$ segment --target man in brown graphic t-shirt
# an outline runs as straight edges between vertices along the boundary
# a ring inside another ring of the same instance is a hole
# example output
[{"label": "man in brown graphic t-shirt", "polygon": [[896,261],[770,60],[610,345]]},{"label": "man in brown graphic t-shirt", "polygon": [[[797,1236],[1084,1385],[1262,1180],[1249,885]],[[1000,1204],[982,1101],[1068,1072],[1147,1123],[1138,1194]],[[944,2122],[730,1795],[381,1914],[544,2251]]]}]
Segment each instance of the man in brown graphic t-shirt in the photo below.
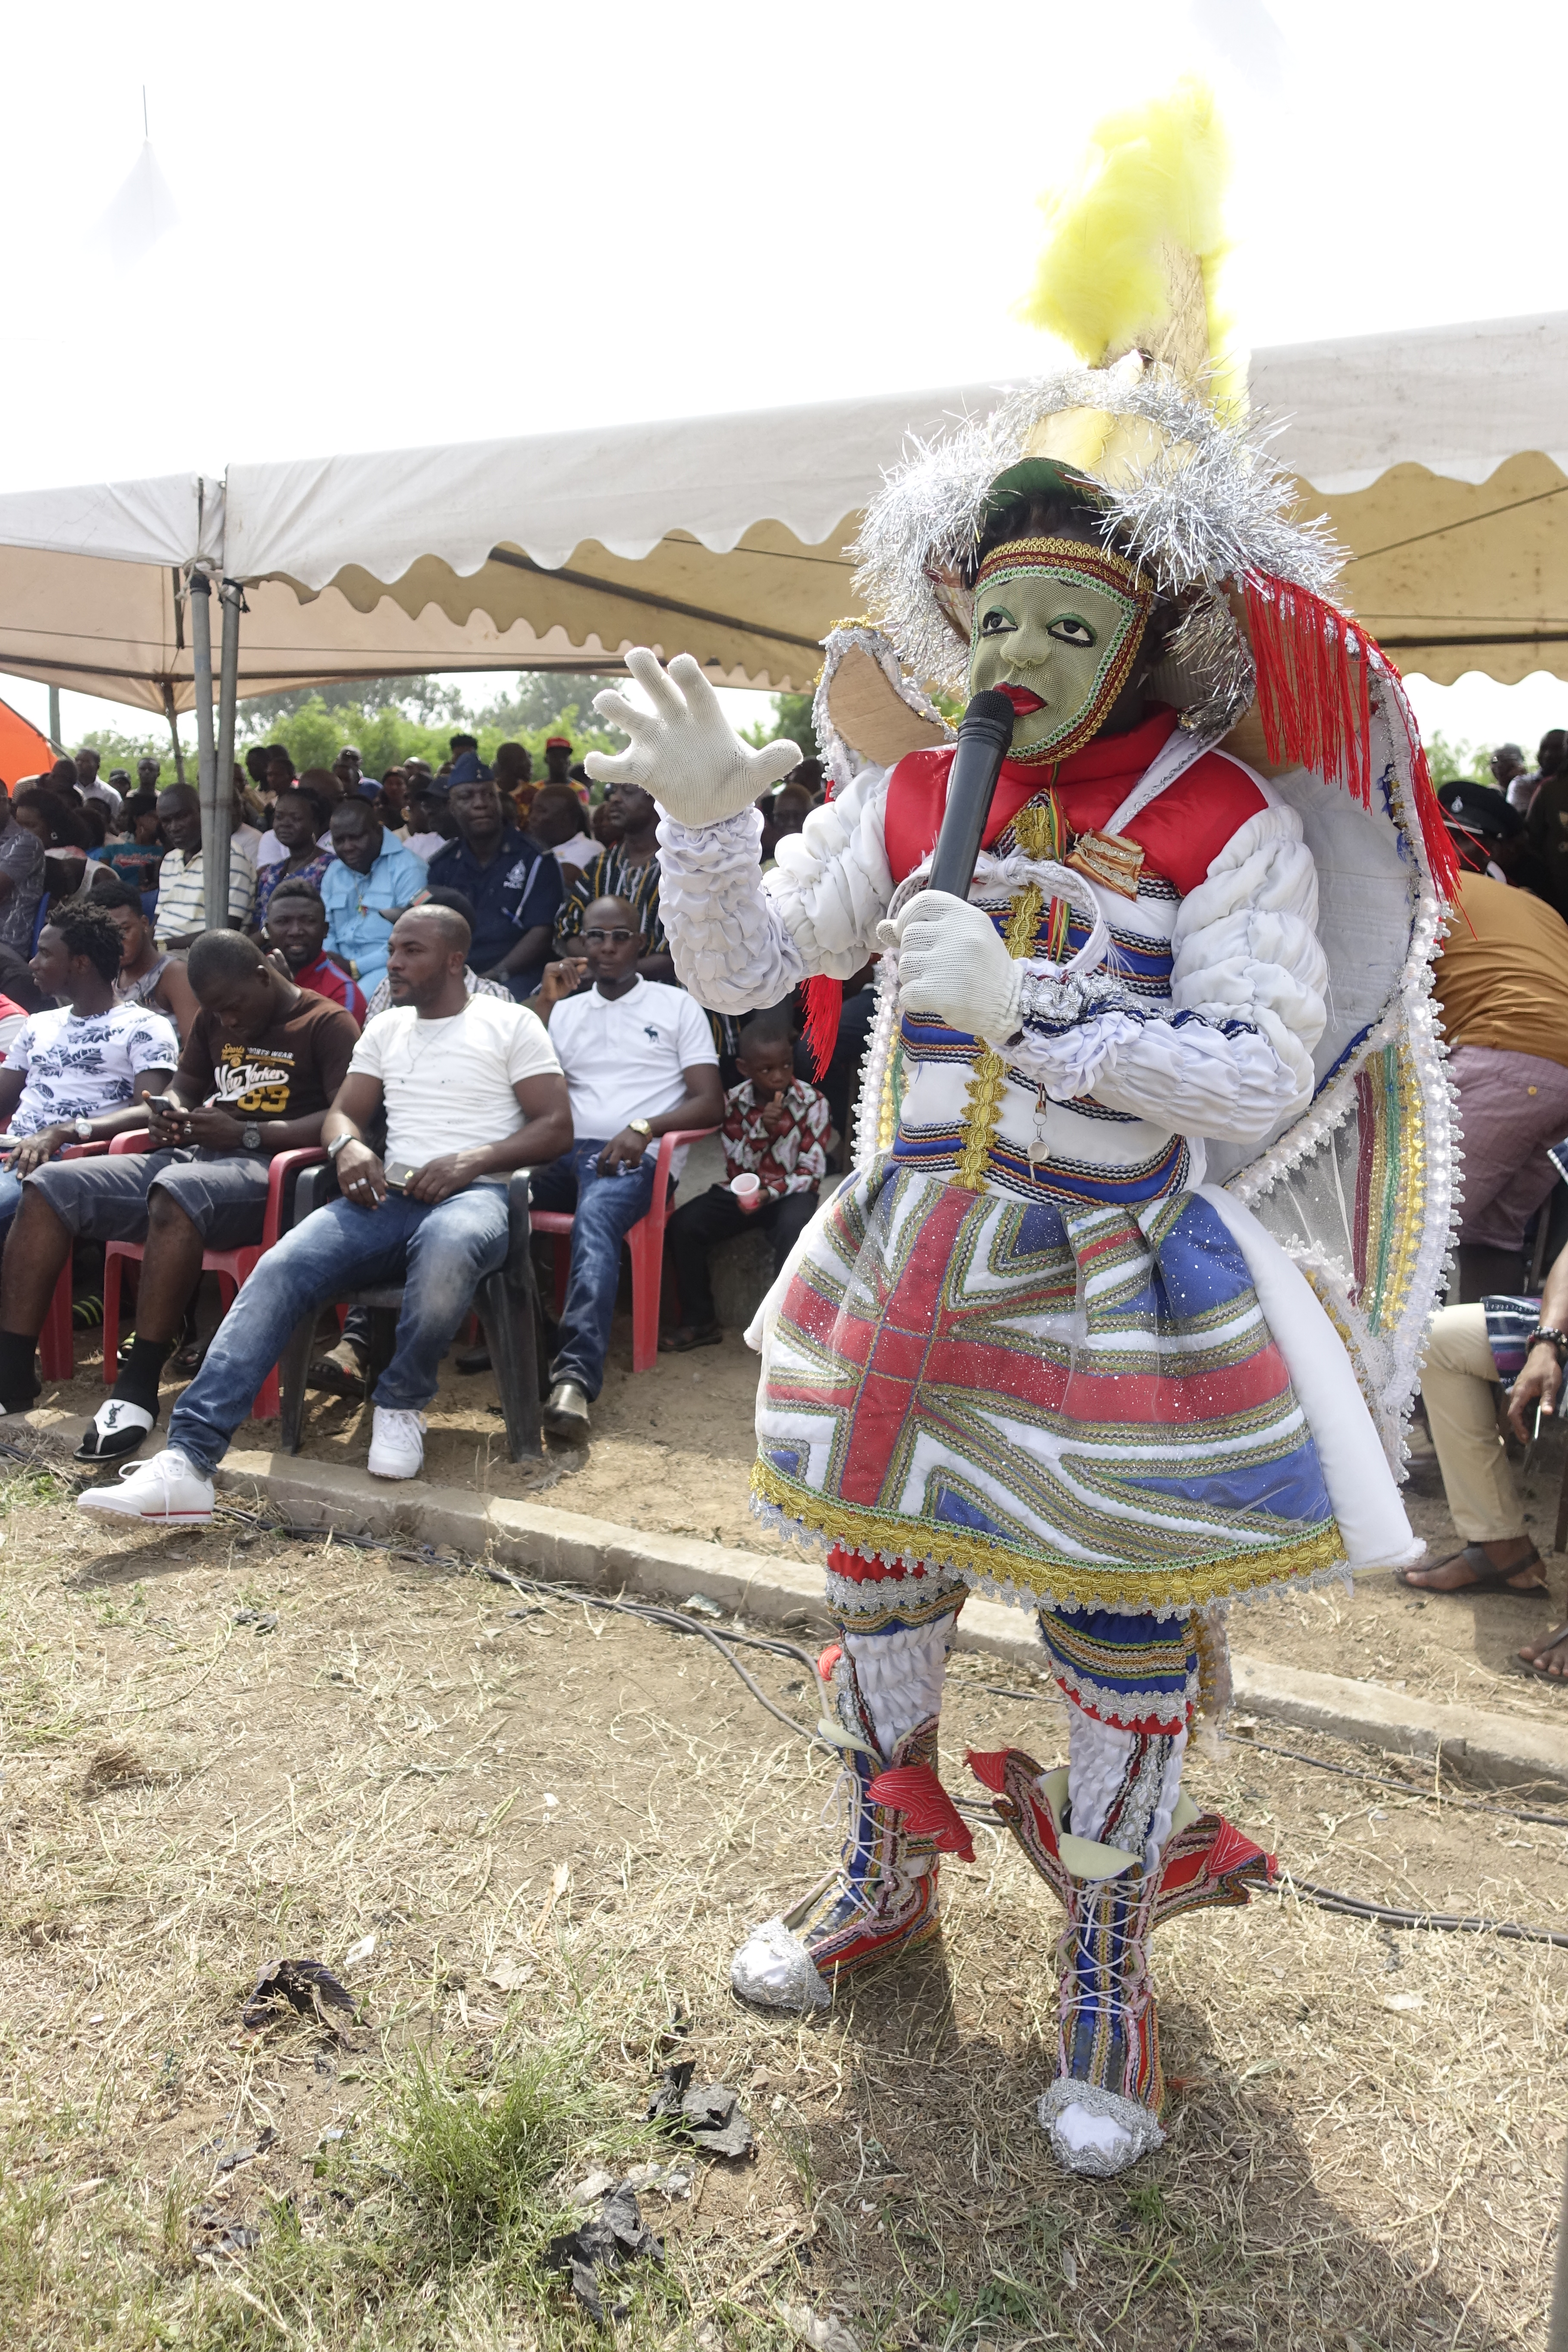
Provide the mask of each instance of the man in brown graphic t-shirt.
[{"label": "man in brown graphic t-shirt", "polygon": [[33,1356],[57,1279],[78,1237],[145,1242],[134,1340],[110,1396],[78,1449],[78,1459],[102,1461],[131,1454],[157,1421],[159,1380],[200,1275],[203,1252],[254,1245],[261,1239],[270,1162],[276,1154],[314,1145],[358,1040],[358,1026],[345,1010],[289,982],[240,932],[205,932],[191,948],[186,973],[200,1007],[167,1094],[150,1098],[153,1149],[143,1153],[47,1165],[27,1180],[0,1272],[0,1406],[7,1412],[26,1409],[38,1391]]}]

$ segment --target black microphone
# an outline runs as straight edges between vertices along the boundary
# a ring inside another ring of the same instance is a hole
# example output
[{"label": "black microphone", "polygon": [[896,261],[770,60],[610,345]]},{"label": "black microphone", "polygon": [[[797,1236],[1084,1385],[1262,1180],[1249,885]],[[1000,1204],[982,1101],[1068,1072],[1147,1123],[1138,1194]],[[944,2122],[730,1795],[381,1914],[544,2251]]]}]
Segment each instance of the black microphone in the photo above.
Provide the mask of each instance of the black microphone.
[{"label": "black microphone", "polygon": [[982,690],[971,699],[958,730],[957,746],[950,772],[945,807],[927,887],[967,899],[1002,764],[1012,743],[1016,711],[1006,696],[996,690]]}]

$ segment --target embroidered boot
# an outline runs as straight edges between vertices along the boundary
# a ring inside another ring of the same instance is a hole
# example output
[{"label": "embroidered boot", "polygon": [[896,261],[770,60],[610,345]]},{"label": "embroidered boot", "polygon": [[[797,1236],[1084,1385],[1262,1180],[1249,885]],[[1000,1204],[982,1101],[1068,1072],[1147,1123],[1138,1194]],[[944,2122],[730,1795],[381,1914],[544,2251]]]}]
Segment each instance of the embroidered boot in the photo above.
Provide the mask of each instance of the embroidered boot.
[{"label": "embroidered boot", "polygon": [[786,1912],[752,1930],[731,1962],[731,1984],[739,1997],[759,2007],[803,2013],[829,2006],[837,1978],[921,1945],[938,1930],[938,1855],[943,1850],[973,1860],[973,1839],[936,1774],[938,1719],[934,1717],[908,1732],[885,1758],[876,1747],[874,1728],[851,1659],[846,1654],[838,1664],[837,1721],[825,1720],[820,1728],[843,1750],[842,1790],[848,1814],[842,1854],[837,1866]]},{"label": "embroidered boot", "polygon": [[1157,2012],[1149,1969],[1149,1939],[1158,1921],[1191,1907],[1245,1905],[1252,1890],[1272,1883],[1273,1860],[1216,1814],[1200,1815],[1189,1798],[1178,1797],[1172,1831],[1151,1869],[1131,1853],[1074,1836],[1061,1826],[1068,1786],[1067,1768],[1044,1775],[1034,1759],[1016,1749],[969,1758],[1026,1856],[1063,1904],[1068,1921],[1058,1946],[1058,2075],[1038,2103],[1037,2115],[1064,2168],[1104,2176],[1116,2174],[1163,2142],[1159,2118],[1163,2101]]}]

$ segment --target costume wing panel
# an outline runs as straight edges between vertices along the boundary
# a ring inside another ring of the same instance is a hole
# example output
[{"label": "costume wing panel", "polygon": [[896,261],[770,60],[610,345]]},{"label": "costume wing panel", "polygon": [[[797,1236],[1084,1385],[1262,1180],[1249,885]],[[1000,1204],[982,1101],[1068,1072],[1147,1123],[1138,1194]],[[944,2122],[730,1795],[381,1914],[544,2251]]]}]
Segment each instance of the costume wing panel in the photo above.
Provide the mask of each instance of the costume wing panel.
[{"label": "costume wing panel", "polygon": [[1397,681],[1385,672],[1373,682],[1371,729],[1373,808],[1301,769],[1271,777],[1274,788],[1300,814],[1320,875],[1319,935],[1330,965],[1329,1023],[1314,1058],[1318,1084],[1310,1108],[1254,1155],[1229,1145],[1209,1146],[1209,1174],[1250,1208],[1311,1284],[1342,1338],[1380,1436],[1396,1473],[1430,1319],[1450,1260],[1456,1202],[1456,1132],[1445,1047],[1431,1004],[1432,966],[1445,920],[1419,823],[1411,744],[1418,741]]}]

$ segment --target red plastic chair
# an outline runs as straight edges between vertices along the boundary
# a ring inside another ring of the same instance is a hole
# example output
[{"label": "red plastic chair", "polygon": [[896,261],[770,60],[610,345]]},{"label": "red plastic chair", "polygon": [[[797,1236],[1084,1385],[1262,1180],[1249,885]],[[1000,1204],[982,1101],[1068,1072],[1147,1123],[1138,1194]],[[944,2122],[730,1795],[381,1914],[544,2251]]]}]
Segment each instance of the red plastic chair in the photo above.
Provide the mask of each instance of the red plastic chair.
[{"label": "red plastic chair", "polygon": [[[271,1160],[262,1235],[260,1243],[229,1251],[204,1251],[201,1270],[217,1275],[226,1313],[240,1287],[264,1255],[279,1238],[284,1205],[285,1182],[289,1172],[326,1157],[320,1146],[281,1152]],[[121,1263],[127,1259],[142,1260],[145,1244],[114,1241],[105,1246],[103,1370],[105,1384],[112,1387],[118,1370]],[[270,1369],[253,1403],[254,1419],[276,1418],[279,1412],[279,1395],[276,1366]],[[149,1130],[142,1129],[114,1137],[110,1148],[111,1154],[146,1151],[152,1143]]]},{"label": "red plastic chair", "polygon": [[[631,1258],[633,1290],[633,1372],[646,1372],[655,1368],[658,1353],[664,1237],[670,1199],[669,1165],[675,1149],[718,1132],[716,1126],[700,1129],[668,1131],[658,1139],[652,1198],[649,1213],[629,1229],[625,1238]],[[575,1219],[570,1213],[531,1210],[531,1223],[533,1232],[570,1236]],[[555,1292],[557,1312],[564,1301],[570,1262],[566,1252],[556,1251]]]},{"label": "red plastic chair", "polygon": [[[66,1381],[74,1376],[73,1306],[73,1252],[61,1270],[38,1339],[39,1364],[42,1379],[52,1381]],[[108,1151],[108,1141],[96,1140],[68,1146],[58,1155],[61,1160],[100,1155]],[[0,1124],[0,1133],[8,1132],[9,1118]]]}]

